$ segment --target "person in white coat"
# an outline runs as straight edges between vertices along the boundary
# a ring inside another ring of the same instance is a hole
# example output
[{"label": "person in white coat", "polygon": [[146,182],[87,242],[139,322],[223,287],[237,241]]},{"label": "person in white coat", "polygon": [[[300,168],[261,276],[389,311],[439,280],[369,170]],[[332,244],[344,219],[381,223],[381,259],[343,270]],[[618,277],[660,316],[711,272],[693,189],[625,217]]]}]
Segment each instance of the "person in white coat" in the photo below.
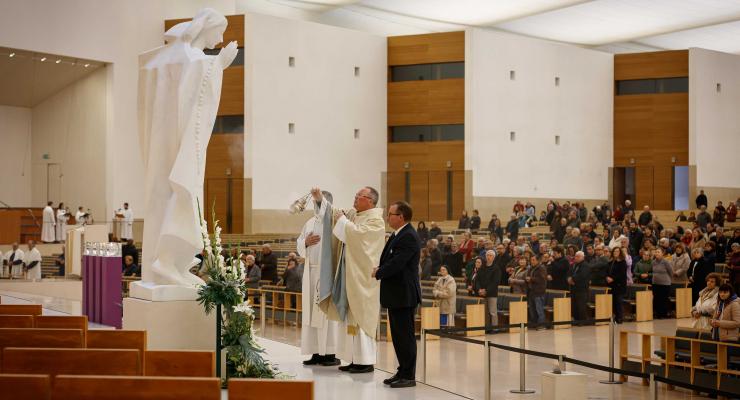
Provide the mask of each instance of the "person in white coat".
[{"label": "person in white coat", "polygon": [[51,243],[55,242],[56,238],[55,231],[56,222],[54,210],[53,210],[51,201],[49,201],[46,206],[43,210],[42,229],[41,236],[41,241],[45,243]]},{"label": "person in white coat", "polygon": [[82,226],[86,225],[87,221],[86,220],[86,214],[83,210],[83,206],[79,206],[77,211],[75,215],[76,225],[78,226]]},{"label": "person in white coat", "polygon": [[56,230],[55,234],[57,242],[64,243],[66,239],[67,223],[69,216],[68,212],[64,207],[64,203],[60,202],[56,214]]},{"label": "person in white coat", "polygon": [[12,243],[12,249],[6,253],[5,258],[8,264],[8,268],[11,278],[22,278],[23,274],[23,268],[24,252],[19,248],[18,243]]},{"label": "person in white coat", "polygon": [[132,229],[134,217],[133,211],[129,207],[129,203],[124,203],[124,208],[122,213],[123,217],[121,228],[121,234],[120,238],[125,241],[129,239],[133,239],[133,229]]},{"label": "person in white coat", "polygon": [[23,261],[23,266],[25,270],[26,279],[36,280],[40,280],[42,276],[41,273],[41,268],[42,258],[40,253],[36,247],[35,241],[29,239],[28,244],[28,250],[25,254]]},{"label": "person in white coat", "polygon": [[[327,315],[319,308],[319,291],[320,273],[322,269],[321,258],[322,245],[331,246],[332,237],[323,238],[325,221],[329,221],[327,211],[331,212],[332,194],[325,190],[322,194],[324,200],[316,207],[314,216],[305,223],[300,235],[297,240],[297,251],[300,257],[305,258],[302,283],[302,296],[304,307],[302,315],[301,344],[301,353],[305,355],[312,354],[311,358],[304,361],[304,365],[313,365],[332,366],[339,365],[340,361],[335,356],[337,340],[339,332],[339,322],[328,319]],[[330,271],[334,266],[329,266]]]}]

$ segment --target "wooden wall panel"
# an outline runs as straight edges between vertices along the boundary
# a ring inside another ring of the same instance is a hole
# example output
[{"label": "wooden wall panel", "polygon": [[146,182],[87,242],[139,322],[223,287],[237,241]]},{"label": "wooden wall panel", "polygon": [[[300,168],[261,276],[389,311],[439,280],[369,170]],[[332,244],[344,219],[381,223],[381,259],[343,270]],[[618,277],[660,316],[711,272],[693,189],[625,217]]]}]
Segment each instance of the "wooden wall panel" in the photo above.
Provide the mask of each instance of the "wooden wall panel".
[{"label": "wooden wall panel", "polygon": [[616,54],[614,58],[614,80],[620,80],[675,77],[688,77],[688,50],[677,50],[675,51],[667,51],[625,54]]},{"label": "wooden wall panel", "polygon": [[389,37],[388,38],[388,66],[452,62],[463,62],[465,59],[465,31]]},{"label": "wooden wall panel", "polygon": [[[213,178],[207,178],[205,182],[205,198],[207,214],[207,219],[210,224],[211,208],[215,206],[216,219],[220,221],[220,225],[225,233],[243,233],[243,218],[244,214],[243,187],[243,179]],[[228,216],[229,202],[231,206],[231,229],[229,229],[229,220]],[[229,191],[229,185],[231,186]]]},{"label": "wooden wall panel", "polygon": [[436,170],[438,171],[429,171],[429,187],[428,191],[429,195],[428,208],[428,215],[429,221],[440,221],[447,220],[447,171]]},{"label": "wooden wall panel", "polygon": [[634,204],[635,210],[640,210],[644,205],[648,205],[652,208],[654,208],[653,197],[653,166],[639,166],[635,168],[635,188],[636,204]]},{"label": "wooden wall panel", "polygon": [[413,220],[428,220],[429,208],[429,173],[426,171],[415,171],[410,173],[410,197],[409,202],[413,210]]},{"label": "wooden wall panel", "polygon": [[[231,42],[236,40],[240,48],[244,46],[245,35],[244,30],[245,22],[244,15],[232,15],[226,17],[228,24],[227,28],[223,36],[223,42],[216,46],[218,47],[222,47]],[[165,32],[166,31],[176,24],[192,20],[192,18],[187,18],[185,19],[181,19],[165,20],[164,25]]]},{"label": "wooden wall panel", "polygon": [[660,165],[653,168],[653,203],[652,207],[657,210],[671,210],[674,208],[673,195],[674,191],[673,182],[673,165]]},{"label": "wooden wall panel", "polygon": [[400,200],[405,200],[405,172],[390,172],[390,170],[387,174],[387,194],[388,198],[387,204]]},{"label": "wooden wall panel", "polygon": [[417,125],[460,124],[464,123],[464,108],[465,90],[464,79],[447,79],[443,80],[394,82],[388,82],[388,126]]},{"label": "wooden wall panel", "polygon": [[234,66],[228,68],[223,71],[223,80],[219,106],[217,115],[244,115],[244,66]]},{"label": "wooden wall panel", "polygon": [[224,178],[228,177],[226,170],[231,169],[231,177],[243,179],[244,151],[244,134],[216,134],[211,136],[207,149],[205,178]]},{"label": "wooden wall panel", "polygon": [[[464,188],[465,184],[465,180],[464,171],[457,170],[452,172],[452,220],[456,219],[460,217],[461,213],[465,208],[465,192]],[[468,215],[472,214],[471,210],[468,210]]]},{"label": "wooden wall panel", "polygon": [[[614,105],[614,165],[624,167],[631,166],[630,159],[635,158],[635,166],[644,165],[688,165],[688,93],[674,93],[672,94],[659,94],[615,96]],[[671,158],[676,157],[675,164]]]},{"label": "wooden wall panel", "polygon": [[464,141],[447,141],[445,142],[414,142],[388,143],[388,171],[405,171],[404,163],[409,161],[409,166],[408,170],[413,171],[446,170],[450,169],[446,166],[446,161],[451,161],[452,165],[451,169],[464,169]]}]

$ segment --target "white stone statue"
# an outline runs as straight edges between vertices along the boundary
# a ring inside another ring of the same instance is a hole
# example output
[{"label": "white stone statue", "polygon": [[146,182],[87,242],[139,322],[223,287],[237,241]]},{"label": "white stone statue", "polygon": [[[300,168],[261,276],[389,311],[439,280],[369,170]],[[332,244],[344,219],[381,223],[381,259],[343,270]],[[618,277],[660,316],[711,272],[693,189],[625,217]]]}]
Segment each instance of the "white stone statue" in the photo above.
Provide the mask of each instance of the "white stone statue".
[{"label": "white stone statue", "polygon": [[188,271],[200,261],[194,257],[203,250],[197,204],[198,199],[204,211],[210,208],[202,202],[206,152],[216,116],[220,98],[223,70],[230,65],[237,53],[237,42],[231,42],[215,56],[204,54],[203,48],[212,48],[223,40],[223,34],[227,26],[226,18],[213,9],[205,8],[198,12],[192,21],[177,24],[165,33],[166,45],[141,54],[139,58],[139,95],[138,106],[140,143],[146,174],[145,185],[144,224],[141,283],[131,286],[131,296],[148,300],[192,300],[196,298],[197,285],[202,284],[202,280]]}]

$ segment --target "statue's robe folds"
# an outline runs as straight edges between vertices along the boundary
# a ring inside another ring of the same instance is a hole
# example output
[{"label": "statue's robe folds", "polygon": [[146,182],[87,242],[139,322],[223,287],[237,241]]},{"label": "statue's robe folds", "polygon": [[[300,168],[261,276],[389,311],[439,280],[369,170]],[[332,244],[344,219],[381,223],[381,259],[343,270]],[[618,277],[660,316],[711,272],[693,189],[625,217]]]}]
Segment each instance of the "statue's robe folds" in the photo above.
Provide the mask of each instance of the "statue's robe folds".
[{"label": "statue's robe folds", "polygon": [[139,82],[139,124],[140,142],[146,177],[145,182],[144,227],[142,257],[142,280],[160,285],[191,285],[204,283],[198,277],[188,272],[195,263],[194,258],[203,248],[197,204],[199,200],[206,216],[210,215],[210,206],[202,203],[206,152],[219,104],[222,81],[222,68],[216,56],[208,56],[184,42],[176,41],[170,44],[140,55]]}]

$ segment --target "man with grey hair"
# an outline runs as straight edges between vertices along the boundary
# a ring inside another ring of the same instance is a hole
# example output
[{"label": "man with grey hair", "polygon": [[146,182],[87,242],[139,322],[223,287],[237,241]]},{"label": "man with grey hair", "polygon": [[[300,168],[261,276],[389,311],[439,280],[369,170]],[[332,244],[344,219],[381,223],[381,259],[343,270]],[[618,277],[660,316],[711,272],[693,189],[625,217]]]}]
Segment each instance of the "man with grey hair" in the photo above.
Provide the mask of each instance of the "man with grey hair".
[{"label": "man with grey hair", "polygon": [[[319,304],[322,310],[327,313],[330,319],[339,321],[341,331],[338,338],[337,353],[340,359],[347,361],[349,365],[340,367],[341,371],[352,373],[368,373],[374,370],[377,350],[376,335],[380,312],[380,282],[373,277],[373,270],[379,266],[381,254],[385,244],[385,221],[383,217],[383,209],[378,207],[379,194],[373,187],[365,186],[356,192],[352,210],[347,211],[332,207],[332,214],[336,219],[332,232],[337,239],[342,242],[339,246],[340,252],[337,269],[330,296]],[[318,187],[311,191],[315,199],[319,198]],[[323,296],[325,289],[320,287]],[[324,236],[323,240],[329,239]]]},{"label": "man with grey hair", "polygon": [[301,353],[305,355],[312,354],[311,359],[303,361],[303,365],[313,365],[332,366],[339,365],[340,361],[335,357],[337,340],[339,333],[339,322],[328,319],[327,315],[319,306],[322,297],[320,288],[321,284],[331,284],[335,273],[337,241],[332,238],[330,231],[334,222],[331,212],[333,197],[329,191],[321,191],[321,199],[314,198],[314,215],[304,224],[301,233],[296,242],[298,254],[305,260],[303,271],[302,290],[303,307],[301,337]]},{"label": "man with grey hair", "polygon": [[477,274],[473,287],[474,293],[480,297],[485,298],[487,307],[491,320],[491,325],[498,325],[497,308],[498,287],[501,281],[501,270],[494,262],[497,253],[493,250],[487,250],[484,262]]},{"label": "man with grey hair", "polygon": [[268,280],[274,284],[276,283],[278,278],[277,271],[277,256],[273,252],[269,243],[262,244],[262,250],[260,258],[258,263],[260,267],[262,274],[262,280]]},{"label": "man with grey hair", "polygon": [[[570,286],[573,318],[576,321],[584,321],[588,318],[587,309],[590,276],[589,265],[584,262],[585,256],[581,250],[575,253],[574,266],[569,270],[568,282]],[[581,325],[583,322],[576,322],[575,325]]]}]

